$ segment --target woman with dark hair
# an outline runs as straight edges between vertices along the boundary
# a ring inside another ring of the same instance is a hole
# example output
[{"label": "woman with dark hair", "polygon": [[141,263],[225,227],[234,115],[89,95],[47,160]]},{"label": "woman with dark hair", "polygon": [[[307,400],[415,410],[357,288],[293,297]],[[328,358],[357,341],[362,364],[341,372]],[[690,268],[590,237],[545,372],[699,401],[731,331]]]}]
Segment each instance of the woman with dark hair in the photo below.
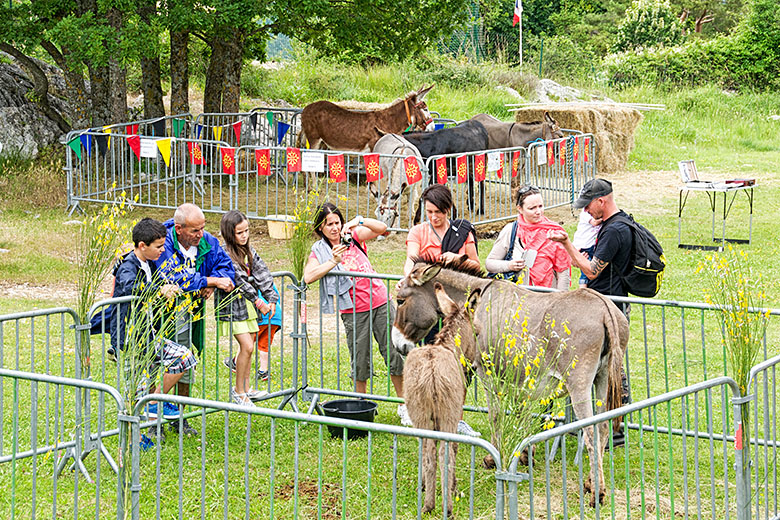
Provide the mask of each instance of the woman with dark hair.
[{"label": "woman with dark hair", "polygon": [[[403,357],[390,345],[387,332],[395,317],[395,308],[383,283],[378,279],[332,275],[331,271],[346,271],[376,274],[367,256],[367,242],[385,234],[387,229],[386,224],[374,219],[357,216],[345,224],[341,211],[331,203],[324,203],[314,216],[314,231],[321,238],[311,246],[312,251],[304,269],[303,279],[308,285],[320,279],[320,309],[323,314],[331,314],[338,310],[346,330],[348,346],[352,363],[352,374],[356,392],[365,393],[368,379],[371,375],[372,340],[371,329],[387,366],[398,397],[403,397]],[[398,412],[402,424],[412,426],[404,405],[399,405]]]},{"label": "woman with dark hair", "polygon": [[452,193],[446,185],[434,184],[424,190],[421,197],[421,202],[424,206],[427,221],[416,225],[409,231],[406,243],[407,247],[407,256],[404,268],[404,274],[408,275],[413,267],[415,258],[422,257],[449,262],[465,254],[468,256],[468,263],[478,268],[480,266],[477,249],[476,233],[471,223],[464,219],[451,220],[450,215],[453,208]]},{"label": "woman with dark hair", "polygon": [[[278,295],[273,288],[273,279],[267,266],[249,243],[249,221],[243,213],[232,209],[222,216],[220,226],[220,232],[225,244],[225,249],[232,261],[235,272],[235,287],[232,291],[239,291],[239,296],[232,299],[225,308],[220,308],[220,303],[229,293],[220,289],[215,293],[215,308],[219,309],[216,314],[220,335],[233,334],[239,346],[235,359],[235,387],[230,390],[231,400],[238,405],[254,406],[253,401],[268,393],[250,388],[249,377],[252,354],[257,343],[256,338],[260,328],[258,324],[258,312],[264,315],[274,316]],[[258,296],[263,295],[264,300]]]},{"label": "woman with dark hair", "polygon": [[563,227],[544,216],[544,205],[539,188],[527,185],[519,187],[515,197],[518,213],[517,220],[506,225],[499,234],[486,260],[486,267],[489,273],[499,274],[505,278],[516,280],[528,285],[550,287],[562,290],[568,290],[570,285],[571,269],[571,261],[562,244],[547,239],[547,230],[563,230]]}]

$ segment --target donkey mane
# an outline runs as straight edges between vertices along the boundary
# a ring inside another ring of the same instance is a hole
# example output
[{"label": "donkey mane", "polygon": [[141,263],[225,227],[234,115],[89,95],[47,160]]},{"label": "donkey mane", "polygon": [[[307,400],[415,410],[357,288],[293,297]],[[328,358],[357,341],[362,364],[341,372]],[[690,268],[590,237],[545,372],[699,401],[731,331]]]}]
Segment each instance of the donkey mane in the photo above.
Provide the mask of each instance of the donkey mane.
[{"label": "donkey mane", "polygon": [[435,259],[428,255],[422,255],[424,256],[413,257],[412,261],[415,265],[419,263],[434,266],[441,266],[442,268],[480,278],[486,278],[486,272],[480,267],[469,265],[459,261],[446,262],[442,259]]}]

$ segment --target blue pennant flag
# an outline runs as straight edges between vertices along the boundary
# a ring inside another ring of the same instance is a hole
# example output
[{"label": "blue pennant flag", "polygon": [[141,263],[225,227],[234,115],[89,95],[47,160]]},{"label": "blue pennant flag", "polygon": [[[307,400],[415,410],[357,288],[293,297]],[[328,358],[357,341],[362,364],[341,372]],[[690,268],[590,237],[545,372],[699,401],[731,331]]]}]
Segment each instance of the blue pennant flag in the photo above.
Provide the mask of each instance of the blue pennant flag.
[{"label": "blue pennant flag", "polygon": [[84,147],[87,151],[88,156],[91,156],[91,137],[90,135],[85,133],[80,135],[80,139]]},{"label": "blue pennant flag", "polygon": [[290,125],[283,122],[278,122],[277,125],[277,144],[281,145],[283,139],[290,127]]},{"label": "blue pennant flag", "polygon": [[435,123],[434,127],[434,131],[435,131],[439,130],[444,129],[445,126],[444,123]]},{"label": "blue pennant flag", "polygon": [[197,125],[196,126],[196,139],[199,139],[203,127],[199,124]]}]

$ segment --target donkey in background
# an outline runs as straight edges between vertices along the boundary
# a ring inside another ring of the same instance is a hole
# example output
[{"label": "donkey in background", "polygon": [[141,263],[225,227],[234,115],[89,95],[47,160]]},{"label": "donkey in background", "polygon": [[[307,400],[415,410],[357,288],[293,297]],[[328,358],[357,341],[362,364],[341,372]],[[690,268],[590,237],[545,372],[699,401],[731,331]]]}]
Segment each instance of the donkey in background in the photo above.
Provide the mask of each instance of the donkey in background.
[{"label": "donkey in background", "polygon": [[[407,410],[415,427],[456,434],[466,395],[465,377],[459,359],[463,350],[476,352],[475,338],[479,331],[479,325],[473,321],[473,313],[477,306],[480,290],[471,292],[467,305],[457,305],[447,294],[437,281],[434,285],[435,294],[439,307],[444,314],[443,325],[433,344],[416,347],[407,355],[403,375]],[[435,506],[437,461],[436,456],[436,442],[440,443],[438,453],[443,498],[446,502],[448,514],[452,514],[456,485],[455,475],[457,448],[457,443],[424,439],[422,444],[423,454],[423,484],[425,491],[423,513],[431,511]]]}]

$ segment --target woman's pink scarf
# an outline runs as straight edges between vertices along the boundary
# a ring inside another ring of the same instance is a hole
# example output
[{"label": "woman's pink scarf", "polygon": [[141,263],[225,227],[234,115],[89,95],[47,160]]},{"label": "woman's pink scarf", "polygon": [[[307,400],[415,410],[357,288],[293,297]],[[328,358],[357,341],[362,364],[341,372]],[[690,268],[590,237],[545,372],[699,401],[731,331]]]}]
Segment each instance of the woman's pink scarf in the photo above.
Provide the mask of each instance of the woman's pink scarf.
[{"label": "woman's pink scarf", "polygon": [[521,214],[518,218],[517,234],[524,249],[532,249],[537,251],[537,256],[533,266],[529,272],[529,284],[536,286],[552,287],[555,272],[561,272],[571,268],[571,261],[569,256],[562,244],[548,239],[546,234],[550,230],[563,230],[563,227],[544,216],[538,223],[532,224],[526,222]]}]

